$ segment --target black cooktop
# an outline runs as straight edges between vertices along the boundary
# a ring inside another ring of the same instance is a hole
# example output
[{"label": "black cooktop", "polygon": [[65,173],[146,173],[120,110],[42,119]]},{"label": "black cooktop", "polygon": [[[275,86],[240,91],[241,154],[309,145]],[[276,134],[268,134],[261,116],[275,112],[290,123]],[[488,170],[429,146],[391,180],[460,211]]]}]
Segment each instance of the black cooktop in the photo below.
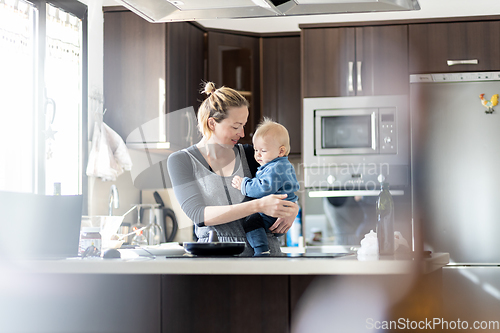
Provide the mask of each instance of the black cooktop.
[{"label": "black cooktop", "polygon": [[221,255],[194,255],[186,253],[182,255],[169,255],[165,257],[168,258],[227,258],[253,258],[251,259],[260,258],[334,258],[347,256],[355,254],[353,253],[281,253],[280,255],[264,256],[259,256],[255,257],[253,256]]}]

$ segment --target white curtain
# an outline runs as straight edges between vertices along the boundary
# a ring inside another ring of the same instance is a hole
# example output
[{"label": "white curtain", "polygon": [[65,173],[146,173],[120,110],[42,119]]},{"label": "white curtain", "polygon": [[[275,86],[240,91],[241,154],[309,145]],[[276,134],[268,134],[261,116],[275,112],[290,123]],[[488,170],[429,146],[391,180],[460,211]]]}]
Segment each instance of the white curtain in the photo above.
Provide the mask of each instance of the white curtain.
[{"label": "white curtain", "polygon": [[81,194],[81,178],[82,168],[80,159],[82,146],[81,112],[82,91],[81,82],[81,22],[78,18],[51,5],[47,5],[46,38],[45,79],[47,97],[51,103],[47,103],[45,128],[47,132],[45,144],[46,148],[45,174],[46,194],[52,194],[54,190],[54,184],[60,184],[62,194]]},{"label": "white curtain", "polygon": [[[36,24],[38,12],[36,8],[22,0],[0,0],[0,190],[9,191],[53,194],[56,187],[61,189],[60,194],[82,194],[82,141],[81,117],[82,111],[82,23],[78,18],[51,5],[46,5],[45,35],[39,37]],[[38,40],[45,39],[45,63],[37,57],[39,45]],[[38,96],[46,96],[46,107],[38,107]],[[45,70],[44,84],[39,84],[41,65]]]},{"label": "white curtain", "polygon": [[27,192],[33,192],[34,186],[34,162],[35,149],[34,142],[35,134],[34,121],[35,117],[33,105],[34,61],[34,46],[33,21],[34,11],[33,7],[21,1],[0,1],[0,130],[0,190]]}]

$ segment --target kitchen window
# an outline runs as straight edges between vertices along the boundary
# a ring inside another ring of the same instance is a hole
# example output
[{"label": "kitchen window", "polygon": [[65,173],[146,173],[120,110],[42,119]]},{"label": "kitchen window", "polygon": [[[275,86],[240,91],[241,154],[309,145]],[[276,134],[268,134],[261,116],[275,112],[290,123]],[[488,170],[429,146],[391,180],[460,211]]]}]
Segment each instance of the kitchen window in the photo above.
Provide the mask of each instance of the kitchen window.
[{"label": "kitchen window", "polygon": [[87,58],[85,54],[87,47],[87,35],[86,6],[76,1],[44,1],[0,0],[0,106],[2,117],[0,121],[0,190],[5,191],[67,195],[86,194],[86,177],[84,173],[87,152]]}]

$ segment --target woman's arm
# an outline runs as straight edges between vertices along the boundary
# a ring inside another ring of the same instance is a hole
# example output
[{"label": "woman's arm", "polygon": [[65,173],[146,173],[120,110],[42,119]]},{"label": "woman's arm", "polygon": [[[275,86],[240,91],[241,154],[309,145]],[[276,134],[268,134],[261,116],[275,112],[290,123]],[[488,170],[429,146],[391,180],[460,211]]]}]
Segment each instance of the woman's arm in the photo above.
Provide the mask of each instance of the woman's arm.
[{"label": "woman's arm", "polygon": [[257,212],[261,212],[274,217],[288,217],[295,212],[289,206],[291,202],[279,199],[286,196],[271,195],[263,198],[231,205],[217,206],[206,206],[204,200],[197,183],[189,156],[185,152],[179,151],[169,156],[167,163],[170,177],[176,197],[180,204],[182,209],[191,220],[199,226],[224,224],[247,216]]},{"label": "woman's arm", "polygon": [[281,195],[271,195],[258,199],[244,202],[237,204],[221,206],[209,206],[205,207],[204,215],[205,217],[205,225],[216,225],[226,223],[245,217],[258,212],[274,217],[283,218],[295,217],[296,212],[294,216],[295,209],[288,200],[281,200],[288,196],[285,194]]},{"label": "woman's arm", "polygon": [[182,209],[191,220],[197,225],[202,226],[204,215],[204,211],[205,205],[203,197],[198,186],[191,161],[188,153],[181,151],[177,151],[169,156],[167,162],[167,168],[172,185],[176,198]]}]

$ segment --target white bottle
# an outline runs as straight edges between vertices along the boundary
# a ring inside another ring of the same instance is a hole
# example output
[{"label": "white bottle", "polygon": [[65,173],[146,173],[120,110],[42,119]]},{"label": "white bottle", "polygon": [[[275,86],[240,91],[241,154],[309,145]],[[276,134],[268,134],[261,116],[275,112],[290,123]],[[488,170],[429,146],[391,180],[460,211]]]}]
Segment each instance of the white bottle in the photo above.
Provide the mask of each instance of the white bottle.
[{"label": "white bottle", "polygon": [[299,210],[297,215],[292,225],[292,226],[287,233],[287,246],[290,247],[296,247],[301,246],[302,232],[302,210],[299,204]]}]

